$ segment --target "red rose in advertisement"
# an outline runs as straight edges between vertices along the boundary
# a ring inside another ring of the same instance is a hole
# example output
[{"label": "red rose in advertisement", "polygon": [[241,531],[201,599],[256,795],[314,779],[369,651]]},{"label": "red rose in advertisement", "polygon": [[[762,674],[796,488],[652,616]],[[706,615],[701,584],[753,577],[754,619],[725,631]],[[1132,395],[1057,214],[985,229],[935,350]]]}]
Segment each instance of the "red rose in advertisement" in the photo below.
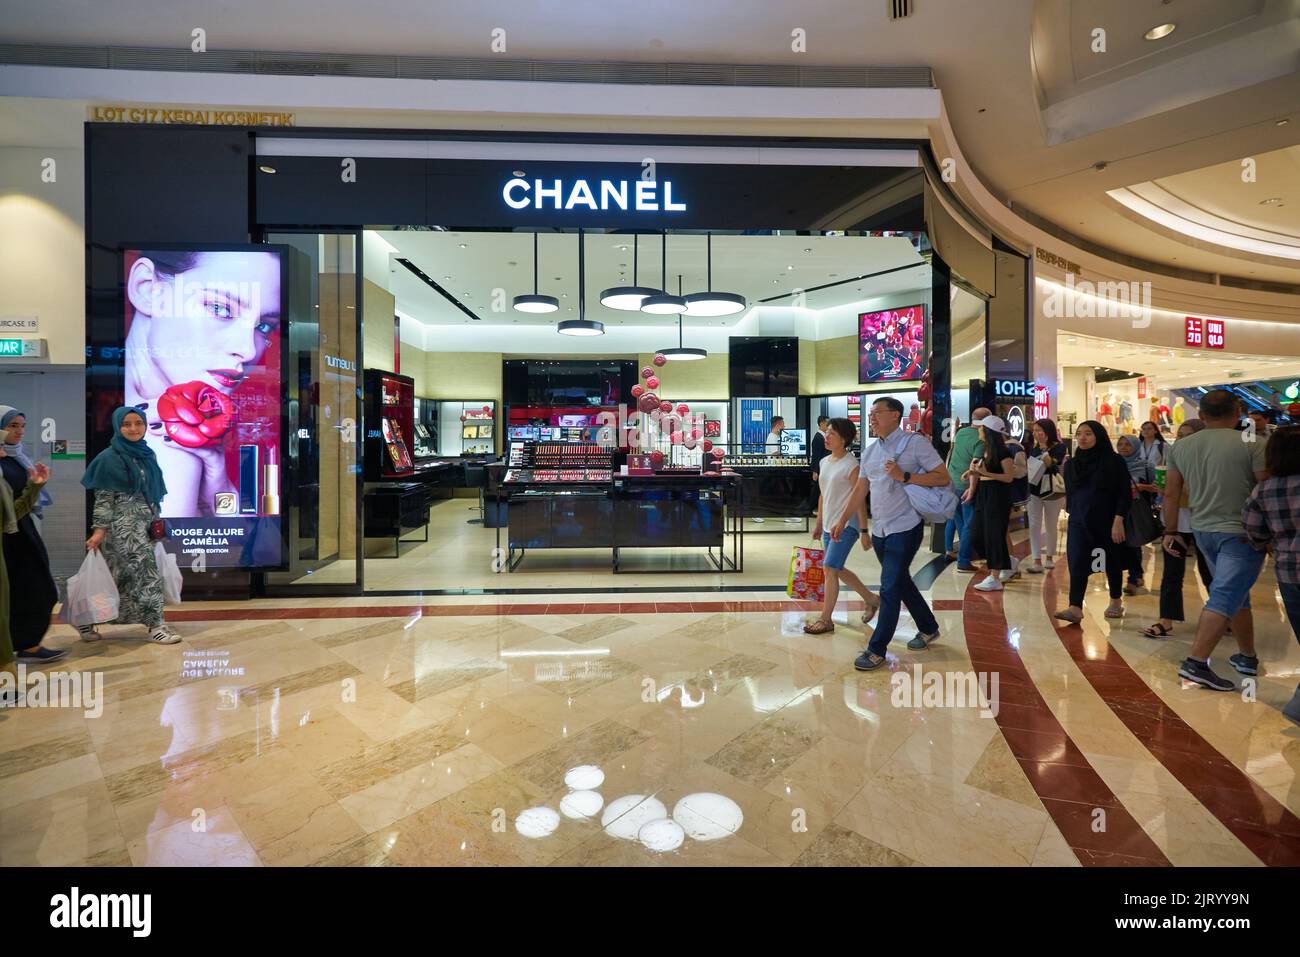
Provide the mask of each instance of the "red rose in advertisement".
[{"label": "red rose in advertisement", "polygon": [[218,444],[232,427],[235,409],[228,395],[201,381],[193,381],[169,387],[158,400],[157,411],[167,434],[180,445],[191,448],[198,448]]}]

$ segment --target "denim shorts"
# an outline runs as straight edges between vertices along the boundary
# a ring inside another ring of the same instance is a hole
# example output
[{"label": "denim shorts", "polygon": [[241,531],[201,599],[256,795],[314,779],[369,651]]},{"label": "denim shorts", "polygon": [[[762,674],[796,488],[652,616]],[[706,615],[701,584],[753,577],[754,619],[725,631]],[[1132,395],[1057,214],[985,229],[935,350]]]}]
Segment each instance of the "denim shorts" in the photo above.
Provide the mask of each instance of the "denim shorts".
[{"label": "denim shorts", "polygon": [[1213,576],[1205,608],[1229,618],[1241,609],[1250,607],[1250,592],[1264,565],[1267,552],[1255,550],[1244,534],[1234,533],[1196,531],[1194,535],[1197,547],[1202,553]]},{"label": "denim shorts", "polygon": [[823,567],[839,570],[844,568],[847,560],[860,536],[859,530],[851,525],[842,530],[839,542],[832,540],[829,532],[824,532],[823,537],[824,556]]}]

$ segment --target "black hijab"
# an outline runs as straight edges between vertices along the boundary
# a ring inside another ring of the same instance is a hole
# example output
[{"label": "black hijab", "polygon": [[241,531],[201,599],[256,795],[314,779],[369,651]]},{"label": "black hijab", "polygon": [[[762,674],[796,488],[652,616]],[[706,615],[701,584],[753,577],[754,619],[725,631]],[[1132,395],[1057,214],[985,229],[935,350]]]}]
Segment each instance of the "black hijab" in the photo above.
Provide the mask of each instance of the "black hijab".
[{"label": "black hijab", "polygon": [[1086,484],[1097,473],[1104,474],[1105,467],[1119,457],[1104,426],[1094,420],[1088,420],[1082,423],[1091,429],[1096,439],[1094,446],[1088,449],[1082,449],[1077,446],[1067,465],[1067,475],[1075,486]]}]

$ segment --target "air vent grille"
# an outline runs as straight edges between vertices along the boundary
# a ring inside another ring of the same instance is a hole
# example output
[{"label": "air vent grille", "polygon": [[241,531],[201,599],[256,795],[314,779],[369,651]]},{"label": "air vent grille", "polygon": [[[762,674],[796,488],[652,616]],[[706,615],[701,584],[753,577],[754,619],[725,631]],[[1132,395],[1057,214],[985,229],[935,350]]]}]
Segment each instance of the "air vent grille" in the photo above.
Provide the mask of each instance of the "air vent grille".
[{"label": "air vent grille", "polygon": [[887,0],[889,11],[889,16],[891,20],[899,20],[911,16],[913,9],[912,0]]}]

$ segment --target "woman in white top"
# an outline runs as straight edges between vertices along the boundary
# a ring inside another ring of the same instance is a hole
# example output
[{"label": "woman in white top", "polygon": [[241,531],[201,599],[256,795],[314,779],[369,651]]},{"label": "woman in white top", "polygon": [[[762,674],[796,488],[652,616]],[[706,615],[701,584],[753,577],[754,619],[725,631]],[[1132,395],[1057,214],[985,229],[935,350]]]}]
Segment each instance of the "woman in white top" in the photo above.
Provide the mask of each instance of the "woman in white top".
[{"label": "woman in white top", "polygon": [[1138,450],[1146,462],[1154,469],[1164,465],[1164,460],[1167,453],[1167,445],[1156,424],[1148,421],[1142,424],[1140,431],[1140,444]]},{"label": "woman in white top", "polygon": [[818,511],[813,537],[822,539],[824,554],[824,603],[819,617],[805,625],[804,632],[811,634],[826,634],[834,631],[833,614],[838,597],[841,580],[861,596],[867,607],[861,621],[868,623],[879,608],[880,598],[868,589],[857,574],[846,567],[847,559],[860,536],[868,531],[868,518],[865,503],[858,511],[835,542],[824,528],[824,517],[828,515],[834,518],[842,513],[854,490],[859,472],[859,459],[848,451],[856,437],[857,427],[846,418],[832,418],[824,438],[829,455],[821,460],[818,479],[819,489]]}]

